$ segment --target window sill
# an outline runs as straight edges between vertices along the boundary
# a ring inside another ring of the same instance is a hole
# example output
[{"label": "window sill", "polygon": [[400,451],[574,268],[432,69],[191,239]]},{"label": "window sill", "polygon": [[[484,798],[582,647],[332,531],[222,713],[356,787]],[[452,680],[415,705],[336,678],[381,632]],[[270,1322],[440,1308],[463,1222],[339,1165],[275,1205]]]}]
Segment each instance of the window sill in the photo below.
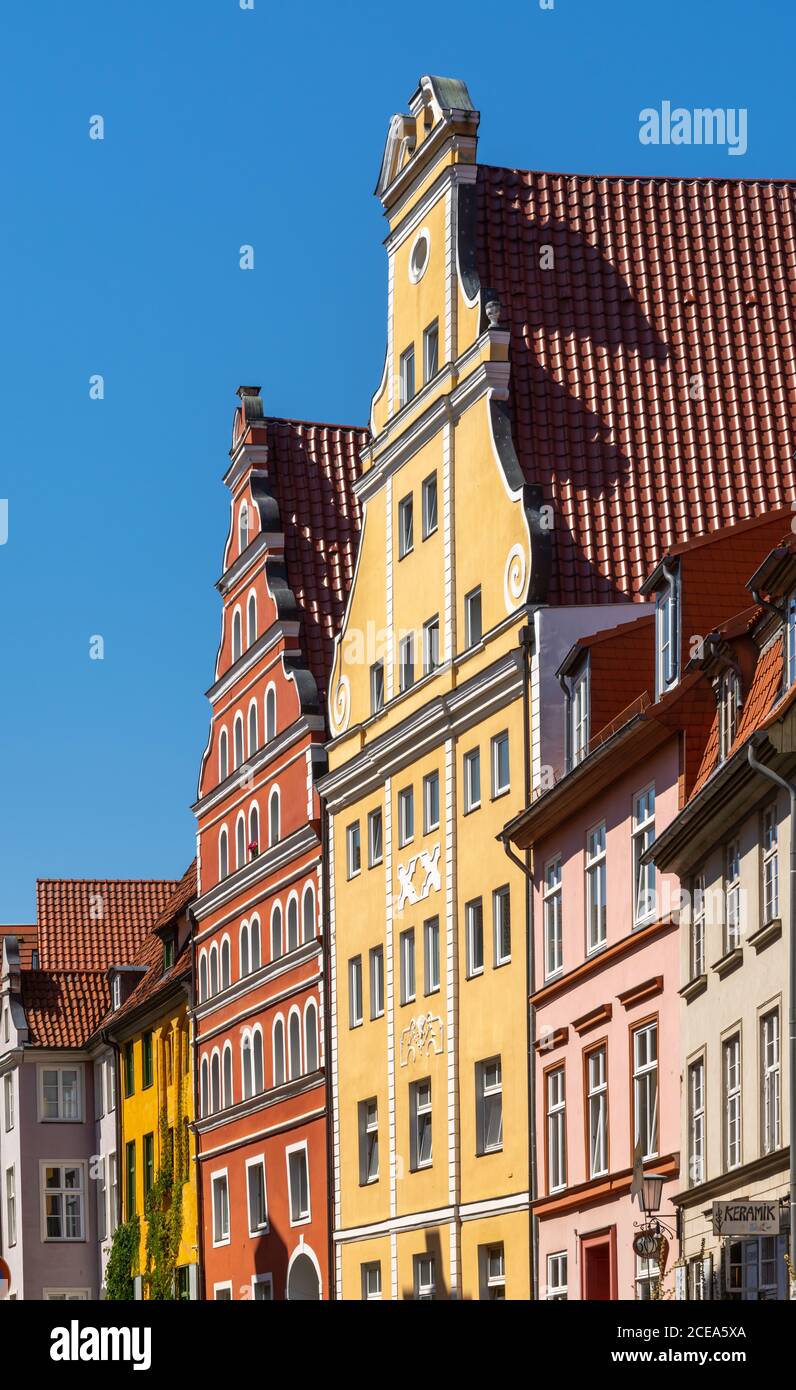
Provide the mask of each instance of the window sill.
[{"label": "window sill", "polygon": [[481,804],[480,799],[478,802],[468,806],[464,810],[464,815],[466,816],[471,814],[481,808]]},{"label": "window sill", "polygon": [[486,1157],[503,1152],[503,1145],[477,1150],[476,1155],[477,1158]]},{"label": "window sill", "polygon": [[349,1031],[352,1031],[363,1026],[364,1019],[357,1020],[359,1021],[349,1023]]},{"label": "window sill", "polygon": [[498,969],[510,965],[512,960],[511,956],[501,959],[495,960],[493,969]]},{"label": "window sill", "polygon": [[754,947],[758,953],[775,940],[780,938],[782,934],[782,922],[780,918],[776,918],[766,923],[747,938],[748,944]]},{"label": "window sill", "polygon": [[383,857],[374,860],[368,864],[368,868],[371,869],[381,866],[383,863]]},{"label": "window sill", "polygon": [[483,966],[480,968],[472,971],[468,971],[466,978],[469,980],[475,979],[483,976],[484,972]]},{"label": "window sill", "polygon": [[720,978],[723,978],[739,967],[742,963],[743,959],[743,947],[735,947],[728,951],[713,964],[711,968]]},{"label": "window sill", "polygon": [[700,995],[707,989],[708,979],[707,975],[704,971],[701,975],[694,977],[678,990],[679,996],[689,1003]]},{"label": "window sill", "polygon": [[439,831],[440,822],[438,821],[425,827],[424,828],[424,835],[429,835],[435,832]]}]

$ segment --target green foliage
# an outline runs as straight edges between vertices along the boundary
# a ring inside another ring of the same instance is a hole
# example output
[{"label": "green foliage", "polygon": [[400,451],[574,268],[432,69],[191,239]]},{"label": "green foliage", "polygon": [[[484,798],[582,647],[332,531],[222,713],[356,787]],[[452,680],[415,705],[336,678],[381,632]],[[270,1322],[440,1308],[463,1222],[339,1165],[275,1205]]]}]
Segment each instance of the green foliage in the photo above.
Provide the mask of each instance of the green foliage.
[{"label": "green foliage", "polygon": [[146,1259],[144,1275],[148,1298],[160,1301],[174,1300],[177,1296],[175,1288],[175,1271],[182,1236],[183,1222],[183,1187],[188,1178],[188,1157],[183,1136],[183,1093],[181,1083],[178,1088],[177,1113],[172,1145],[170,1141],[167,1112],[165,1106],[160,1113],[160,1165],[155,1181],[145,1198],[146,1236]]},{"label": "green foliage", "polygon": [[105,1277],[106,1299],[117,1301],[132,1301],[134,1297],[134,1270],[137,1268],[140,1242],[140,1224],[138,1215],[134,1215],[129,1220],[118,1225],[114,1234]]}]

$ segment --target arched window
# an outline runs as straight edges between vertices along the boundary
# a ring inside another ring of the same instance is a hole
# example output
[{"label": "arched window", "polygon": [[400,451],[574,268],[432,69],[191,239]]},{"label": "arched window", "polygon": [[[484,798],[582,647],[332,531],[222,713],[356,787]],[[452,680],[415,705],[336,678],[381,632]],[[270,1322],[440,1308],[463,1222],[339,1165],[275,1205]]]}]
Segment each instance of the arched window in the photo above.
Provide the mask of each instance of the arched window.
[{"label": "arched window", "polygon": [[269,846],[273,846],[277,844],[280,838],[280,805],[279,790],[275,787],[272,791],[269,798]]},{"label": "arched window", "polygon": [[283,1084],[285,1080],[284,1022],[281,1016],[278,1016],[274,1024],[273,1037],[273,1065],[274,1087]]},{"label": "arched window", "polygon": [[240,962],[240,970],[241,976],[246,976],[250,971],[249,928],[248,923],[244,921],[240,930],[239,950]]},{"label": "arched window", "polygon": [[247,646],[251,646],[257,640],[257,605],[256,596],[253,592],[249,594],[247,606]]},{"label": "arched window", "polygon": [[232,658],[233,662],[237,661],[240,657],[242,653],[242,620],[240,610],[236,609],[233,617],[232,640]]},{"label": "arched window", "polygon": [[280,904],[276,903],[272,909],[271,920],[271,959],[275,960],[282,956],[282,912]]},{"label": "arched window", "polygon": [[306,1005],[304,1019],[304,1031],[305,1045],[304,1049],[305,1071],[309,1073],[317,1070],[319,1064],[318,1059],[318,1036],[317,1009],[314,1001],[310,1000]]},{"label": "arched window", "polygon": [[299,944],[299,921],[298,900],[295,895],[291,895],[288,902],[287,911],[287,949],[288,953],[297,949]]},{"label": "arched window", "polygon": [[214,943],[210,950],[210,994],[213,996],[218,993],[219,981],[218,948]]},{"label": "arched window", "polygon": [[260,922],[258,917],[254,916],[251,921],[250,928],[250,962],[252,971],[258,970],[261,965],[261,943]]},{"label": "arched window", "polygon": [[199,1001],[202,1002],[208,998],[208,966],[206,953],[203,951],[200,957],[199,968]]},{"label": "arched window", "polygon": [[209,1068],[207,1058],[202,1058],[201,1069],[201,1080],[200,1103],[201,1114],[204,1116],[209,1113]]},{"label": "arched window", "polygon": [[303,936],[303,941],[307,942],[313,940],[315,936],[315,896],[312,884],[308,883],[305,887],[302,902]]},{"label": "arched window", "polygon": [[248,723],[248,754],[250,758],[256,753],[258,746],[258,714],[256,701],[252,701],[249,706]]},{"label": "arched window", "polygon": [[221,1086],[220,1057],[217,1050],[213,1052],[211,1063],[211,1109],[213,1113],[217,1112],[220,1108],[221,1102]]},{"label": "arched window", "polygon": [[259,1095],[264,1089],[264,1069],[262,1032],[258,1024],[253,1031],[253,1077],[254,1093]]},{"label": "arched window", "polygon": [[241,1047],[243,1099],[247,1099],[251,1097],[252,1093],[252,1059],[251,1036],[248,1030],[243,1034]]},{"label": "arched window", "polygon": [[240,868],[246,861],[246,846],[245,833],[246,829],[244,816],[240,813],[236,825],[236,868]]},{"label": "arched window", "polygon": [[269,742],[276,736],[277,728],[277,712],[276,691],[273,685],[270,685],[266,693],[265,700],[265,741]]},{"label": "arched window", "polygon": [[259,851],[259,814],[257,805],[255,804],[250,808],[249,817],[249,841],[250,845],[255,847],[250,852],[253,859]]},{"label": "arched window", "polygon": [[301,1074],[301,1018],[297,1009],[293,1009],[290,1014],[288,1028],[289,1039],[288,1043],[289,1057],[289,1075],[291,1079]]},{"label": "arched window", "polygon": [[233,1104],[234,1100],[233,1091],[233,1067],[232,1050],[231,1046],[228,1042],[224,1047],[223,1060],[223,1104],[225,1108]]},{"label": "arched window", "polygon": [[231,984],[231,946],[229,938],[225,936],[222,940],[221,949],[221,989],[224,990],[229,988]]},{"label": "arched window", "polygon": [[219,781],[225,780],[228,775],[229,770],[228,761],[228,737],[226,729],[222,728],[219,737]]},{"label": "arched window", "polygon": [[249,519],[248,506],[245,500],[241,506],[239,514],[239,531],[238,535],[239,545],[239,553],[241,553],[247,548],[249,537]]},{"label": "arched window", "polygon": [[242,764],[244,760],[244,729],[242,715],[236,714],[234,724],[234,764],[236,768]]},{"label": "arched window", "polygon": [[223,879],[228,875],[229,869],[228,840],[227,830],[224,826],[220,831],[219,840],[219,879]]}]

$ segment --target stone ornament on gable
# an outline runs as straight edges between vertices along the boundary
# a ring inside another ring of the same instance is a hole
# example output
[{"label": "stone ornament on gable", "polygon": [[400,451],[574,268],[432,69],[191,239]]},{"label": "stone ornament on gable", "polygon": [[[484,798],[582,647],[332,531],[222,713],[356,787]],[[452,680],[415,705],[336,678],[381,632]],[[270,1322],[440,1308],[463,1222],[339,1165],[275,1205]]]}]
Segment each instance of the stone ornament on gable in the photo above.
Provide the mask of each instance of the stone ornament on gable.
[{"label": "stone ornament on gable", "polygon": [[330,721],[334,735],[342,734],[347,728],[350,716],[350,683],[347,676],[342,675],[339,679],[333,695],[330,711]]},{"label": "stone ornament on gable", "polygon": [[412,1019],[400,1036],[400,1063],[402,1067],[443,1052],[443,1024],[440,1017],[429,1012]]},{"label": "stone ornament on gable", "polygon": [[[413,856],[405,865],[397,865],[397,872],[399,885],[398,910],[402,909],[405,903],[414,904],[428,897],[432,889],[439,891],[441,884],[439,862],[441,845],[437,844],[431,853],[424,850]],[[415,885],[414,881],[418,866],[423,873],[424,877],[419,889]]]},{"label": "stone ornament on gable", "polygon": [[504,596],[507,613],[511,613],[525,601],[527,586],[527,566],[525,550],[522,545],[518,544],[511,549],[507,558],[504,576]]}]

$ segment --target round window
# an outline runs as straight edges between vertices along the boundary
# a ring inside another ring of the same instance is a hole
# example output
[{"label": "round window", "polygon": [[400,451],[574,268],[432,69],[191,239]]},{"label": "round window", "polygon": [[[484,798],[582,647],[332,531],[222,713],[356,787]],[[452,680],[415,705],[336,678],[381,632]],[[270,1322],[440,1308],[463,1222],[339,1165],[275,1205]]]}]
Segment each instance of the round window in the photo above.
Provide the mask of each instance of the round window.
[{"label": "round window", "polygon": [[423,229],[416,237],[411,250],[409,260],[409,276],[412,283],[417,283],[422,277],[428,264],[430,245],[430,237],[427,230]]}]

